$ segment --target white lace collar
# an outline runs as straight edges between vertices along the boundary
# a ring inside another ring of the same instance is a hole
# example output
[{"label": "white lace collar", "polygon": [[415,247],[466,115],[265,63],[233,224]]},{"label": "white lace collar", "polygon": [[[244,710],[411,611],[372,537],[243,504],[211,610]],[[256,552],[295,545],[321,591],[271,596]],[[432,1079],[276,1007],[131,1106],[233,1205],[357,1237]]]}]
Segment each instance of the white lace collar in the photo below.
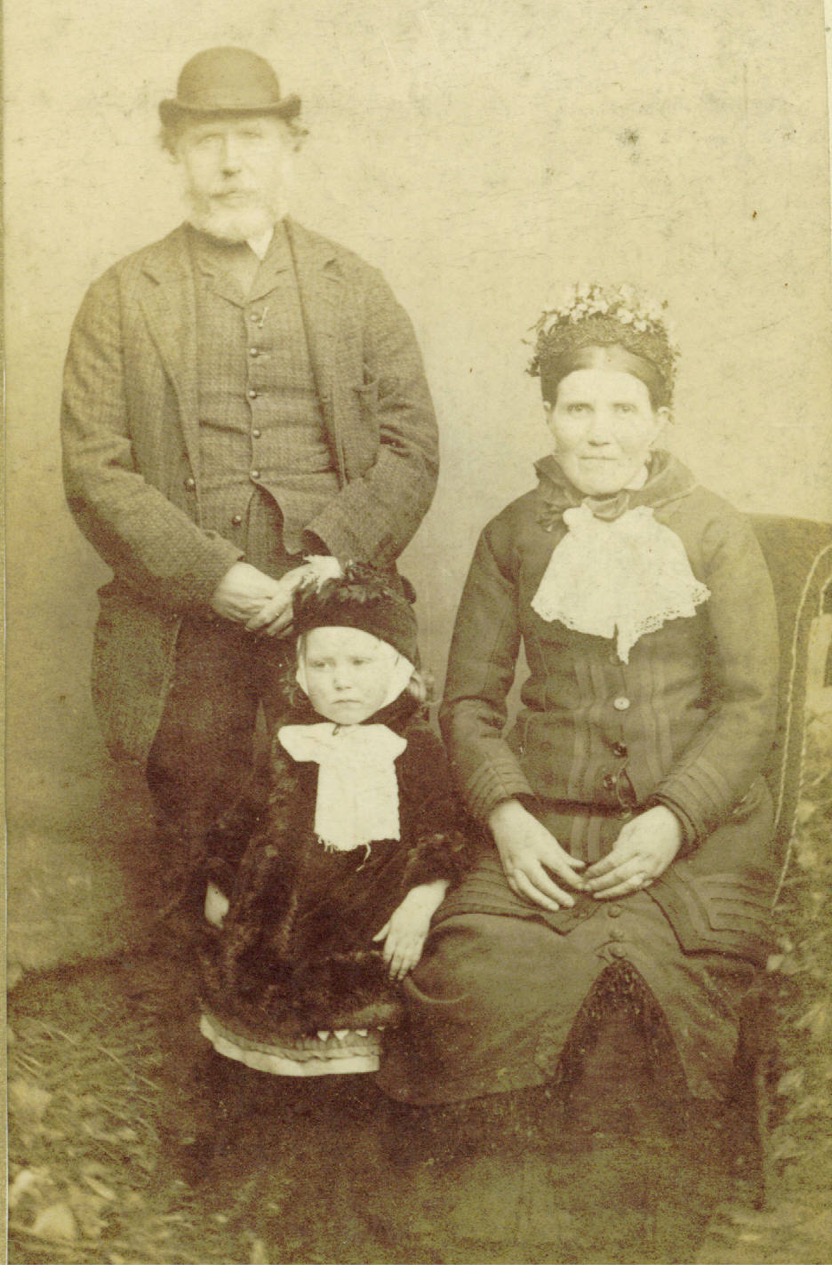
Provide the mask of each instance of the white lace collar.
[{"label": "white lace collar", "polygon": [[630,651],[641,636],[658,630],[671,619],[694,616],[697,606],[709,598],[709,589],[695,578],[679,535],[657,521],[650,506],[636,506],[612,520],[597,518],[586,505],[564,510],[562,518],[569,531],[553,552],[531,604],[536,613],[547,622],[559,621],[572,630],[615,640],[618,656],[627,663]]}]

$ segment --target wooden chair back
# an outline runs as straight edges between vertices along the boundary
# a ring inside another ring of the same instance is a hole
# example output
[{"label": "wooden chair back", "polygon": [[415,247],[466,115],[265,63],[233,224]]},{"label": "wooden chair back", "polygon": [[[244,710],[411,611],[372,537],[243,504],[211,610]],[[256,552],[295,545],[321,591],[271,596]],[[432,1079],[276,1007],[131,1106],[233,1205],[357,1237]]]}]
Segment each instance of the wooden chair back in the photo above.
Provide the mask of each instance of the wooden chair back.
[{"label": "wooden chair back", "polygon": [[781,516],[755,515],[751,519],[771,572],[778,608],[781,654],[778,722],[774,744],[764,771],[775,801],[775,848],[779,857],[781,872],[775,901],[787,876],[803,769],[807,710],[832,705],[832,526],[813,521]]}]

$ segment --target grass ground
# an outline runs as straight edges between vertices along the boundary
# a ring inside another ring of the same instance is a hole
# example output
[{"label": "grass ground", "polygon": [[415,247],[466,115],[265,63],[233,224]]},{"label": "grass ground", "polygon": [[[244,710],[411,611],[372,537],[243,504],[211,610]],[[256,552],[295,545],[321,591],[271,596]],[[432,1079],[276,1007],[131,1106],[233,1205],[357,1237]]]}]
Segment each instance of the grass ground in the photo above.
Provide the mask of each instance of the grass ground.
[{"label": "grass ground", "polygon": [[[447,1238],[444,1252],[405,1240],[384,1221],[384,1197],[395,1193],[379,1184],[378,1139],[382,1116],[369,1079],[356,1086],[345,1107],[337,1088],[310,1093],[305,1082],[278,1095],[282,1082],[262,1081],[235,1123],[235,1153],[203,1184],[193,1189],[169,1160],[164,1140],[166,1117],[177,1104],[158,1029],[188,1007],[193,992],[173,953],[162,948],[25,975],[10,996],[9,1098],[10,1108],[10,1259],[11,1263],[152,1264],[461,1262],[476,1259],[463,1243]],[[773,1174],[767,1208],[758,1213],[729,1195],[716,1208],[691,1260],[703,1263],[812,1264],[827,1262],[832,1251],[832,998],[832,932],[828,908],[832,886],[832,725],[819,720],[812,726],[794,862],[776,916],[781,947],[772,964],[779,1014],[780,1064],[772,1085],[770,1164]],[[645,1261],[649,1255],[614,1256],[615,1225],[623,1212],[650,1217],[645,1205],[608,1203],[610,1249],[582,1258],[573,1215],[563,1210],[559,1243],[538,1250],[534,1261]],[[476,1261],[522,1261],[515,1247],[492,1246]],[[482,1187],[483,1215],[488,1216],[488,1188]],[[400,1206],[389,1222],[408,1221]]]}]

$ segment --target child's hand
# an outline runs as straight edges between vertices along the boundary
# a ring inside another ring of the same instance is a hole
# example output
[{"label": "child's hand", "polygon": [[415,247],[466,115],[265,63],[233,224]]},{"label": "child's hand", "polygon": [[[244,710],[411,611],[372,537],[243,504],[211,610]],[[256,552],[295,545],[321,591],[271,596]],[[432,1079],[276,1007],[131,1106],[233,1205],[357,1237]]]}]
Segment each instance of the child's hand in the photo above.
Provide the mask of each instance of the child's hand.
[{"label": "child's hand", "polygon": [[373,940],[384,943],[383,956],[392,978],[402,980],[419,962],[433,915],[447,893],[448,882],[443,880],[412,888]]},{"label": "child's hand", "polygon": [[209,882],[204,905],[204,914],[207,921],[216,927],[222,928],[225,916],[229,909],[229,901],[223,893],[213,883]]}]

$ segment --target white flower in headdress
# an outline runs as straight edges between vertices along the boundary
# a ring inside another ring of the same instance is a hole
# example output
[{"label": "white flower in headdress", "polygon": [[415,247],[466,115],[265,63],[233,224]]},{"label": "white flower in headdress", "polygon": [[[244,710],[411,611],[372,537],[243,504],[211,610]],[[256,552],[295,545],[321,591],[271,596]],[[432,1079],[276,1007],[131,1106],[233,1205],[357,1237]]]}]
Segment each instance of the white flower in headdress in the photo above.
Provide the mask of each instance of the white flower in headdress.
[{"label": "white flower in headdress", "polygon": [[539,375],[541,355],[544,350],[550,355],[556,351],[567,350],[575,341],[575,330],[583,326],[593,327],[593,337],[602,343],[609,340],[606,333],[615,331],[616,324],[630,329],[635,351],[654,362],[665,380],[667,388],[671,393],[678,353],[672,329],[665,312],[667,304],[648,297],[630,283],[604,287],[596,283],[580,282],[570,286],[561,286],[552,293],[550,304],[533,327],[536,333],[535,350],[527,370],[534,376]]}]

